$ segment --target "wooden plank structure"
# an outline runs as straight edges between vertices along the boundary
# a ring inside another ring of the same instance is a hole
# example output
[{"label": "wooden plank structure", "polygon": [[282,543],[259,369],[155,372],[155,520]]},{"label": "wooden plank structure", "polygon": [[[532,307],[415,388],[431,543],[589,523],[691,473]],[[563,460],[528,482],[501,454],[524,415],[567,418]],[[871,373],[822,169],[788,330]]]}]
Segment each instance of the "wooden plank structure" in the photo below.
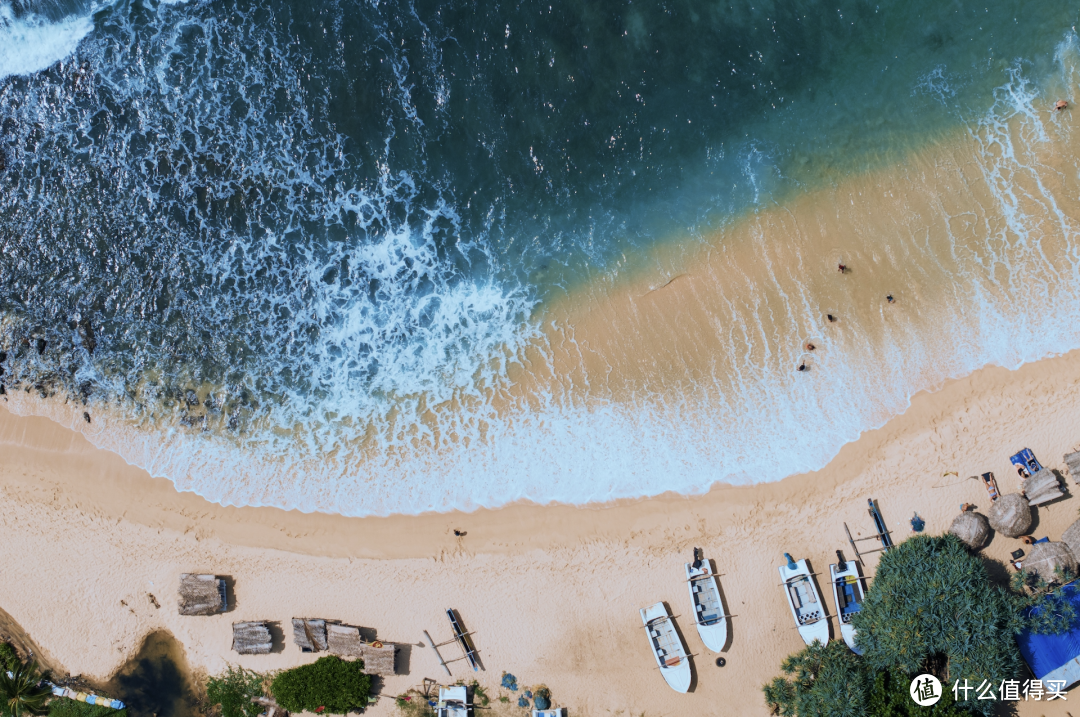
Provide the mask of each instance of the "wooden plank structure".
[{"label": "wooden plank structure", "polygon": [[[874,499],[868,499],[868,511],[874,523],[876,531],[874,535],[857,539],[853,538],[846,523],[844,525],[849,542],[858,559],[862,564],[867,565],[863,553],[883,552],[894,547],[890,532],[887,528]],[[882,547],[873,549],[860,551],[856,543],[860,541],[875,540],[880,540]]]},{"label": "wooden plank structure", "polygon": [[1080,483],[1080,451],[1064,455],[1064,460],[1071,476],[1075,482]]},{"label": "wooden plank structure", "polygon": [[305,618],[292,618],[292,624],[294,641],[301,649],[305,653],[324,651],[328,649],[327,636],[327,628],[325,620]]},{"label": "wooden plank structure", "polygon": [[[452,675],[448,663],[466,659],[476,672],[481,668],[476,649],[471,640],[471,633],[464,630],[456,613],[453,609],[447,609],[446,613],[449,618],[454,636],[451,640],[435,644],[429,633],[425,629],[424,634],[429,644],[435,652],[437,658],[448,674]],[[458,644],[463,653],[462,657],[445,661],[439,652],[438,648],[452,643]]]},{"label": "wooden plank structure", "polygon": [[234,651],[240,654],[270,654],[272,647],[272,635],[266,622],[242,622],[233,624],[233,640],[232,647]]},{"label": "wooden plank structure", "polygon": [[181,574],[180,578],[178,607],[180,615],[211,615],[225,611],[227,602],[225,581],[213,575],[201,574]]},{"label": "wooden plank structure", "polygon": [[1038,505],[1046,503],[1061,497],[1064,495],[1057,477],[1051,470],[1044,468],[1028,478],[1022,480],[1022,490],[1030,505]]},{"label": "wooden plank structure", "polygon": [[387,676],[395,674],[396,652],[396,645],[378,642],[368,643],[361,638],[358,627],[335,624],[327,624],[326,630],[328,649],[333,654],[360,658],[364,661],[363,674]]}]

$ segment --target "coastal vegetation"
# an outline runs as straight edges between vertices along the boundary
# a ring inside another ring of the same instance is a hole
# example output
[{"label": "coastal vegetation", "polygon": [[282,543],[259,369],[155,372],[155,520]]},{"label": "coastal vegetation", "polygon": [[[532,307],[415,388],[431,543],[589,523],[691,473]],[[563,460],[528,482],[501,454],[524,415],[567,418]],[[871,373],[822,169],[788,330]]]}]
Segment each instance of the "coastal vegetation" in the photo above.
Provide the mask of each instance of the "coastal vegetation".
[{"label": "coastal vegetation", "polygon": [[346,661],[336,656],[325,656],[312,663],[278,673],[271,682],[271,691],[276,701],[289,712],[316,711],[337,714],[344,714],[352,710],[366,708],[371,688],[371,677],[363,674],[363,660]]},{"label": "coastal vegetation", "polygon": [[208,679],[206,690],[209,703],[219,709],[221,717],[258,717],[266,708],[253,700],[263,695],[264,676],[252,671],[230,665],[224,674]]},{"label": "coastal vegetation", "polygon": [[0,671],[0,706],[3,710],[3,717],[21,717],[33,715],[44,715],[48,713],[48,702],[52,692],[41,684],[41,677],[35,662],[23,662],[19,661],[11,668]]},{"label": "coastal vegetation", "polygon": [[972,699],[955,704],[950,687],[957,679],[975,686],[1020,678],[1022,662],[1015,636],[1025,630],[1054,634],[1069,631],[1076,621],[1076,612],[1059,589],[1071,576],[1060,572],[1052,583],[1022,572],[1008,586],[994,583],[983,560],[968,550],[954,535],[915,536],[883,554],[860,611],[853,618],[862,657],[853,654],[842,642],[816,643],[785,659],[781,666],[782,674],[763,687],[765,698],[775,713],[786,716],[879,714],[902,716],[915,706],[907,694],[912,677],[925,672],[937,676],[946,687],[941,701],[925,714],[951,717],[966,714],[988,714],[994,703]]}]

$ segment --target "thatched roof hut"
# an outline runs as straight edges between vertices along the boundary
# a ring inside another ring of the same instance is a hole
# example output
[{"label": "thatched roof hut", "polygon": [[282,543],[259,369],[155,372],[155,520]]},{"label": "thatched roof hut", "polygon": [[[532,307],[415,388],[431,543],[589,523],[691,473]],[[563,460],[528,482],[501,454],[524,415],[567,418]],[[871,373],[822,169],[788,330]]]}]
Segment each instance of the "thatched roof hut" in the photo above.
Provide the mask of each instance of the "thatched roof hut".
[{"label": "thatched roof hut", "polygon": [[309,619],[293,618],[292,622],[294,641],[301,648],[302,652],[315,652],[327,649],[327,632],[325,619]]},{"label": "thatched roof hut", "polygon": [[1072,552],[1064,542],[1047,542],[1035,544],[1026,558],[1023,562],[1023,569],[1028,572],[1036,574],[1048,582],[1061,581],[1060,577],[1055,573],[1058,568],[1069,571],[1075,577],[1077,570],[1077,562]]},{"label": "thatched roof hut", "polygon": [[1027,534],[1032,524],[1032,518],[1028,500],[1018,493],[1011,493],[1001,496],[998,500],[993,502],[988,518],[991,526],[994,530],[1008,537],[1017,537]]},{"label": "thatched roof hut", "polygon": [[978,550],[985,546],[989,540],[990,534],[990,526],[987,517],[977,512],[962,512],[952,522],[949,532],[956,536],[970,548]]},{"label": "thatched roof hut", "polygon": [[226,604],[226,594],[225,581],[213,575],[189,574],[182,574],[180,578],[178,606],[180,615],[210,615],[224,611]]},{"label": "thatched roof hut", "polygon": [[1045,468],[1022,481],[1023,492],[1031,505],[1040,505],[1061,497],[1064,495],[1057,477],[1051,470]]},{"label": "thatched roof hut", "polygon": [[362,657],[364,663],[363,674],[387,676],[395,674],[396,646],[391,644],[378,647],[369,644],[364,646]]},{"label": "thatched roof hut", "polygon": [[327,626],[327,636],[328,648],[331,653],[344,656],[361,657],[364,643],[360,636],[358,628],[335,624],[331,624]]},{"label": "thatched roof hut", "polygon": [[1080,451],[1064,455],[1064,461],[1075,482],[1080,483]]},{"label": "thatched roof hut", "polygon": [[334,624],[328,624],[326,628],[329,651],[334,654],[361,658],[364,662],[363,673],[371,675],[380,675],[385,676],[395,674],[396,645],[390,644],[379,647],[363,641],[358,628],[349,626]]},{"label": "thatched roof hut", "polygon": [[264,622],[245,622],[241,623],[233,623],[233,640],[232,649],[240,654],[270,654],[272,646],[272,636],[268,625]]},{"label": "thatched roof hut", "polygon": [[1076,559],[1080,564],[1080,520],[1077,520],[1065,530],[1062,535],[1061,542],[1065,543],[1070,549]]}]

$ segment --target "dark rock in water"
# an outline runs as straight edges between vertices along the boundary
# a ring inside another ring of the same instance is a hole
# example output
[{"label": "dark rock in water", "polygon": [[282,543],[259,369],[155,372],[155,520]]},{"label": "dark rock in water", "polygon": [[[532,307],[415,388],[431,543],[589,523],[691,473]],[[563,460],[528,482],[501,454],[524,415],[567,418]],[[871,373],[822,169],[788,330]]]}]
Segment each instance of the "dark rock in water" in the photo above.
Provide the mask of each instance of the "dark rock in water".
[{"label": "dark rock in water", "polygon": [[2,362],[6,361],[7,357],[7,352],[5,351],[0,351],[0,362]]},{"label": "dark rock in water", "polygon": [[84,412],[83,415],[84,420],[89,424],[90,422],[91,424],[91,418],[88,412]]},{"label": "dark rock in water", "polygon": [[88,352],[92,354],[96,346],[96,340],[92,326],[89,319],[84,319],[78,323],[78,330],[82,345]]},{"label": "dark rock in water", "polygon": [[190,389],[185,392],[184,397],[186,402],[188,406],[199,406],[200,402],[197,393],[193,390]]},{"label": "dark rock in water", "polygon": [[0,384],[0,395],[4,395],[6,393],[5,388],[3,384]]},{"label": "dark rock in water", "polygon": [[45,350],[47,345],[47,341],[43,338],[38,338],[36,342],[36,349],[39,355],[43,354]]}]

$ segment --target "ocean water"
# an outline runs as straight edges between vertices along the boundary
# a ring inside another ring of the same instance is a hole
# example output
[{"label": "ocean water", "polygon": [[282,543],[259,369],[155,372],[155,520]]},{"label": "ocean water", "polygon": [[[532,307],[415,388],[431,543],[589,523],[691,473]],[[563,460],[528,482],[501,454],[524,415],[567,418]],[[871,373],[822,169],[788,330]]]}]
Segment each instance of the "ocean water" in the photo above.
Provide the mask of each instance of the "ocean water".
[{"label": "ocean water", "polygon": [[[913,393],[989,363],[1011,366],[1080,347],[1077,156],[1068,113],[1053,113],[1053,100],[1075,96],[1080,55],[1070,3],[726,3],[204,2],[0,2],[0,367],[10,408],[63,420],[137,465],[217,502],[365,515],[501,505],[522,498],[575,503],[706,489],[716,481],[774,480],[824,465],[844,443],[902,411]],[[653,301],[697,271],[690,303]],[[899,295],[902,315],[882,305],[883,290]],[[840,259],[854,268],[842,285],[834,280]],[[844,317],[830,329],[825,311]]]}]

